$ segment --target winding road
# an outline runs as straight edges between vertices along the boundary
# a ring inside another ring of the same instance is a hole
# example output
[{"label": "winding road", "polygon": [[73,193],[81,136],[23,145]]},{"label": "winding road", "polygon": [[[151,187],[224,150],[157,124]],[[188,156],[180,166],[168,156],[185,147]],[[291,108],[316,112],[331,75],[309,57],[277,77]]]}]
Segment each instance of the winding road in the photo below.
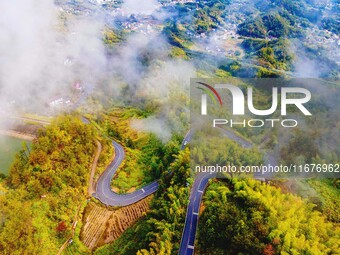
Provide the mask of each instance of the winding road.
[{"label": "winding road", "polygon": [[[96,188],[96,192],[92,195],[99,200],[104,204],[110,206],[126,206],[135,203],[157,191],[159,186],[157,180],[139,189],[134,192],[125,194],[119,194],[113,191],[112,190],[110,184],[117,170],[121,164],[125,156],[124,148],[118,143],[112,140],[115,152],[115,157],[114,159],[105,171],[100,177],[97,183]],[[187,144],[191,139],[194,131],[189,131],[186,135],[182,142],[181,149],[184,149]]]},{"label": "winding road", "polygon": [[114,141],[112,143],[114,147],[115,151],[115,158],[105,171],[100,177],[97,183],[96,188],[96,192],[92,195],[99,200],[104,204],[110,206],[126,206],[135,203],[157,191],[158,187],[158,181],[153,182],[134,192],[125,194],[118,194],[112,191],[110,184],[112,179],[123,160],[125,156],[124,148],[119,144]]},{"label": "winding road", "polygon": [[[125,156],[124,148],[119,143],[112,141],[115,151],[115,157],[112,162],[100,177],[96,186],[96,192],[92,195],[104,204],[110,206],[126,206],[135,203],[157,191],[159,186],[158,181],[155,181],[134,192],[125,194],[119,194],[112,191],[110,184],[112,179],[123,160]],[[207,173],[199,173],[196,177],[192,186],[186,216],[184,229],[183,229],[179,255],[189,255],[194,254],[194,246],[199,214],[199,210],[203,195],[208,183],[209,179],[217,177],[215,174]],[[227,130],[223,130],[223,135],[236,142],[244,148],[251,148],[253,145],[248,141],[235,134],[234,132]],[[195,131],[190,130],[186,135],[182,142],[181,149],[184,149],[191,139]]]},{"label": "winding road", "polygon": [[[122,162],[125,156],[124,148],[119,143],[112,141],[115,151],[115,158],[100,177],[96,185],[96,191],[92,195],[104,204],[110,206],[126,206],[135,203],[157,191],[159,185],[157,180],[132,193],[120,194],[113,192],[110,185],[111,181]],[[192,186],[187,210],[184,228],[182,234],[181,243],[179,251],[179,255],[189,255],[194,254],[194,246],[199,216],[199,210],[203,195],[208,183],[209,179],[216,177],[216,174],[206,173],[199,173],[196,177]],[[231,131],[222,129],[223,135],[234,141],[244,148],[249,148],[253,147],[253,144]],[[189,130],[182,142],[181,147],[182,151],[191,140],[194,134],[194,130]],[[277,164],[274,155],[266,154],[264,159],[266,163]],[[90,124],[90,121],[83,117],[82,120],[85,124]],[[257,176],[255,173],[254,178],[259,179],[263,179],[263,176]],[[45,124],[50,124],[46,122]]]},{"label": "winding road", "polygon": [[[196,237],[196,233],[198,222],[199,212],[200,206],[204,192],[208,184],[209,179],[217,177],[215,173],[199,173],[196,177],[192,186],[190,194],[189,203],[187,209],[185,222],[184,227],[182,234],[181,242],[179,251],[179,255],[190,255],[194,254],[195,242]],[[223,135],[234,141],[244,148],[252,148],[253,144],[239,136],[230,130],[220,129]],[[193,131],[189,131],[182,144],[182,148],[183,150],[183,145],[190,141],[193,135]],[[254,178],[262,179],[264,176],[255,176],[254,174]]]}]

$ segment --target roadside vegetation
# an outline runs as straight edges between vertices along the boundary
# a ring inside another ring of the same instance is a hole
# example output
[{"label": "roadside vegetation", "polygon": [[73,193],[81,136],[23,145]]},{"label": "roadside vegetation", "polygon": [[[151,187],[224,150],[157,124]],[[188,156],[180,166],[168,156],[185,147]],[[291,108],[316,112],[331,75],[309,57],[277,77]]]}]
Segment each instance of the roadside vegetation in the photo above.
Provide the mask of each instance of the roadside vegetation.
[{"label": "roadside vegetation", "polygon": [[316,192],[316,202],[320,202],[321,206],[320,210],[327,219],[335,223],[340,224],[340,217],[339,213],[340,209],[340,204],[339,200],[340,192],[340,179],[320,179],[322,180],[315,179],[311,179],[306,181]]},{"label": "roadside vegetation", "polygon": [[181,142],[181,137],[174,135],[171,140],[164,143],[155,135],[151,133],[142,132],[132,126],[132,121],[144,118],[150,113],[134,108],[115,108],[102,113],[90,116],[91,120],[100,128],[101,132],[111,138],[123,145],[126,155],[125,159],[119,168],[112,182],[112,187],[116,192],[125,193],[139,188],[151,182],[160,178],[163,172],[167,171],[169,166],[174,160],[179,151]]},{"label": "roadside vegetation", "polygon": [[151,211],[143,218],[125,232],[114,243],[106,245],[97,249],[94,253],[96,255],[114,255],[118,254],[122,255],[135,254],[142,255],[177,254],[178,251],[186,213],[186,206],[188,202],[189,192],[189,185],[193,181],[190,177],[190,154],[188,150],[180,152],[173,163],[169,167],[168,171],[163,173],[160,182],[160,187],[153,199],[151,205]]},{"label": "roadside vegetation", "polygon": [[[0,255],[56,254],[62,244],[72,236],[74,220],[81,218],[88,199],[87,191],[90,169],[96,149],[96,139],[103,145],[94,180],[98,179],[113,158],[114,152],[111,140],[119,142],[124,148],[126,156],[111,184],[116,193],[125,193],[137,189],[150,182],[158,179],[160,186],[151,201],[150,211],[112,243],[103,246],[94,251],[94,255],[177,255],[179,249],[193,176],[190,172],[190,160],[212,164],[217,162],[235,165],[259,165],[264,160],[259,149],[242,149],[236,142],[215,138],[216,149],[202,148],[179,150],[184,135],[188,130],[188,99],[180,84],[174,84],[164,101],[150,100],[134,90],[136,84],[126,84],[122,81],[103,81],[79,110],[86,114],[91,124],[84,124],[78,115],[64,115],[57,118],[39,131],[31,147],[22,149],[15,158],[8,177],[0,175]],[[337,77],[336,63],[328,58],[328,50],[302,43],[295,52],[291,52],[293,40],[301,40],[305,37],[304,30],[316,26],[339,33],[339,21],[332,16],[325,17],[305,0],[298,1],[286,0],[256,1],[240,14],[240,19],[232,20],[238,34],[233,34],[232,40],[242,41],[233,55],[228,55],[196,50],[195,41],[209,39],[210,34],[230,27],[225,26],[232,13],[228,11],[230,0],[208,0],[163,7],[170,12],[161,26],[161,35],[167,42],[168,53],[156,59],[150,50],[154,45],[148,45],[137,54],[141,77],[147,74],[146,69],[154,64],[176,59],[186,61],[196,69],[198,77],[230,77],[267,78],[288,77],[294,70],[295,54],[302,52],[321,67],[326,66],[319,76],[329,77],[331,72]],[[339,241],[339,180],[307,180],[307,184],[315,190],[309,202],[293,194],[293,189],[287,192],[277,187],[237,176],[221,181],[211,180],[203,199],[195,249],[200,254],[262,254],[266,255],[283,254],[340,254]],[[337,112],[331,112],[326,104],[316,103],[311,106],[315,123],[327,123],[322,127],[314,127],[312,123],[307,123],[309,132],[299,130],[281,135],[277,129],[265,132],[248,128],[236,128],[235,131],[259,145],[273,149],[285,138],[287,143],[279,148],[280,157],[284,163],[306,163],[323,161],[338,162]],[[165,100],[178,108],[166,107],[167,113],[177,130],[168,141],[163,141],[154,134],[139,131],[131,122],[156,115]],[[102,40],[109,56],[127,39],[128,32],[118,27],[103,29]],[[270,108],[272,86],[264,88],[254,88],[254,106],[263,109]],[[64,254],[91,254],[90,250],[78,239],[83,222],[79,219],[72,244],[67,247]],[[324,136],[334,142],[318,150],[317,144]],[[339,102],[335,92],[326,100],[320,97],[320,102]],[[239,83],[240,88],[245,91],[247,84]],[[323,94],[313,93],[314,100]],[[41,118],[41,122],[49,122],[50,118]],[[121,108],[109,108],[120,104]],[[239,23],[242,15],[247,17]],[[114,84],[114,91],[109,84]],[[118,86],[123,89],[118,93]]]},{"label": "roadside vegetation", "polygon": [[218,164],[218,165],[225,166],[232,165],[237,167],[251,165],[261,165],[263,157],[261,153],[258,149],[254,148],[250,149],[246,149],[242,147],[236,142],[228,138],[215,136],[209,137],[207,134],[203,133],[205,137],[205,143],[203,144],[193,142],[191,148],[191,161],[196,163],[192,165],[206,165],[210,166]]},{"label": "roadside vegetation", "polygon": [[[0,193],[0,216],[2,220],[0,226],[0,249],[2,254],[56,254],[61,245],[71,236],[72,227],[78,208],[86,202],[89,174],[96,146],[95,141],[97,134],[93,126],[84,124],[77,116],[66,115],[59,117],[48,126],[40,131],[37,139],[33,141],[30,151],[22,150],[18,154],[11,168],[9,176],[5,179],[6,189],[4,193]],[[75,245],[81,247],[79,250],[88,250],[78,241]]]},{"label": "roadside vegetation", "polygon": [[214,181],[208,188],[204,197],[204,210],[199,222],[198,238],[199,254],[264,254],[268,255],[275,254],[340,254],[339,240],[340,226],[327,220],[320,212],[314,209],[315,205],[305,201],[296,195],[282,193],[280,189],[249,179],[239,179],[235,178],[225,181]]}]

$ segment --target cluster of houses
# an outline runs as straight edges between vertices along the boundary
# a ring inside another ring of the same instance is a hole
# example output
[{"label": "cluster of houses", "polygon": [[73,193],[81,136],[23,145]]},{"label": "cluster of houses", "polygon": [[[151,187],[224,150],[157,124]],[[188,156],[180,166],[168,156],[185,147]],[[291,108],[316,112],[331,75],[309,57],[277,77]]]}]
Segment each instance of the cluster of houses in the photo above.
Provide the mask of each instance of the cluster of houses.
[{"label": "cluster of houses", "polygon": [[126,30],[129,31],[134,31],[139,32],[145,34],[151,34],[155,32],[157,30],[155,29],[157,25],[151,20],[143,20],[141,21],[137,21],[133,22],[127,21],[122,22],[121,26]]},{"label": "cluster of houses", "polygon": [[[73,102],[70,96],[65,96],[65,95],[63,96],[56,96],[50,99],[48,103],[48,105],[52,110],[57,109],[66,109],[72,106],[73,104]],[[83,93],[84,89],[84,88],[81,82],[80,81],[76,81],[73,85],[73,89],[77,94]]]},{"label": "cluster of houses", "polygon": [[327,30],[320,30],[315,26],[311,28],[310,28],[306,31],[306,35],[305,42],[307,44],[315,47],[319,47],[324,49],[328,51],[327,52],[331,53],[328,57],[333,60],[339,64],[340,64],[340,36]]}]

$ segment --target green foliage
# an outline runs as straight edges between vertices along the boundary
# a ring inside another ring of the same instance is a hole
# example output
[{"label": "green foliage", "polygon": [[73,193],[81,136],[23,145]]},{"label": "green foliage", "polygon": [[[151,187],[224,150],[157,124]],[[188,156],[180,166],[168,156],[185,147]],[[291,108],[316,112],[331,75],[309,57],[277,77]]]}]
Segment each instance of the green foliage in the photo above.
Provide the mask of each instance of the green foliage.
[{"label": "green foliage", "polygon": [[[167,20],[169,23],[164,27],[163,32],[168,39],[169,43],[173,46],[183,48],[187,48],[191,41],[188,35],[196,34],[207,33],[211,31],[212,29],[216,29],[219,25],[224,23],[224,19],[226,16],[227,5],[231,2],[230,1],[220,0],[209,0],[209,1],[193,3],[178,4],[169,8],[177,14]],[[192,17],[189,22],[188,17]]]},{"label": "green foliage", "polygon": [[117,31],[112,30],[107,28],[108,29],[105,29],[103,33],[104,35],[104,36],[103,40],[105,44],[111,46],[118,43],[123,41],[124,37],[123,32]]},{"label": "green foliage", "polygon": [[[290,44],[287,39],[283,39],[273,40],[269,41],[260,39],[246,39],[242,42],[242,46],[245,50],[249,56],[255,56],[257,59],[261,67],[266,68],[273,72],[276,70],[284,70],[286,71],[292,69],[293,63],[294,55],[288,51]],[[264,73],[262,75],[269,75]],[[263,77],[269,77],[265,76]]]},{"label": "green foliage", "polygon": [[311,5],[313,2],[303,0],[299,1],[287,0],[271,0],[272,3],[276,6],[284,9],[291,14],[295,16],[300,18],[304,18],[313,23],[317,22],[319,17],[321,16],[321,11],[318,7],[318,9],[312,7]]},{"label": "green foliage", "polygon": [[323,28],[328,30],[336,34],[340,34],[340,19],[338,18],[327,17],[327,18],[322,19],[321,23]]},{"label": "green foliage", "polygon": [[256,20],[248,22],[243,23],[238,26],[238,28],[237,33],[241,35],[246,36],[258,38],[265,38],[266,34],[267,33],[266,28],[263,23],[262,19],[256,19]]},{"label": "green foliage", "polygon": [[[217,164],[225,166],[232,165],[236,166],[236,167],[248,165],[256,165],[261,164],[262,160],[262,156],[260,152],[256,149],[246,149],[242,147],[233,141],[228,138],[215,136],[209,137],[205,132],[205,142],[204,144],[192,142],[191,153],[191,159],[197,165],[215,165]],[[198,138],[203,136],[198,133]]]},{"label": "green foliage", "polygon": [[[223,78],[229,77],[232,76],[236,76],[242,67],[241,63],[238,61],[233,61],[227,65],[223,65],[218,67],[220,68],[216,71],[216,75],[219,76],[219,75],[223,75]],[[228,74],[226,73],[230,73],[230,75],[228,77]],[[220,70],[222,71],[219,71]]]},{"label": "green foliage", "polygon": [[293,136],[289,141],[286,146],[282,146],[280,154],[282,161],[288,164],[297,163],[297,164],[306,163],[312,163],[317,156],[319,152],[318,148],[313,137],[312,133],[300,130],[296,130],[293,135]]},{"label": "green foliage", "polygon": [[165,144],[158,138],[154,135],[150,133],[144,133],[132,128],[130,122],[136,119],[144,118],[148,115],[147,112],[131,108],[125,109],[113,109],[104,114],[96,117],[97,125],[101,127],[108,135],[117,140],[125,146],[126,157],[111,184],[116,188],[118,188],[117,192],[125,193],[132,189],[138,188],[150,182],[160,178],[162,173],[167,169],[174,159],[174,155],[178,153],[180,145],[180,138],[175,136]]},{"label": "green foliage", "polygon": [[191,42],[191,41],[186,34],[185,31],[184,27],[179,25],[176,21],[170,23],[164,27],[162,32],[168,40],[168,41],[172,46],[180,48],[186,48]]},{"label": "green foliage", "polygon": [[172,47],[170,55],[170,57],[175,58],[181,58],[187,60],[190,58],[186,55],[186,53],[182,48],[176,47]]},{"label": "green foliage", "polygon": [[231,1],[227,0],[228,1],[222,0],[210,0],[208,1],[203,2],[205,3],[200,3],[198,4],[200,8],[196,9],[195,13],[194,14],[194,20],[193,22],[194,26],[194,30],[198,33],[205,33],[211,31],[211,29],[214,29],[218,27],[218,25],[223,24],[223,20],[226,16],[227,5],[229,5]]},{"label": "green foliage", "polygon": [[319,180],[315,179],[311,179],[306,182],[313,188],[317,191],[318,196],[321,201],[322,206],[321,207],[323,213],[328,220],[338,223],[340,223],[340,214],[339,216],[340,206],[339,200],[340,192],[339,179],[323,179]]},{"label": "green foliage", "polygon": [[28,158],[22,153],[19,155],[10,171],[9,182],[12,188],[26,187],[30,193],[36,197],[52,191],[57,194],[64,184],[73,188],[86,185],[89,168],[86,168],[92,163],[92,155],[94,152],[94,144],[93,140],[95,135],[93,128],[89,125],[84,125],[81,120],[70,116],[62,116],[41,132],[37,139],[32,145],[32,149]]},{"label": "green foliage", "polygon": [[273,49],[270,47],[263,47],[260,51],[260,57],[261,57],[268,62],[270,63],[268,64],[274,65],[276,61],[275,58]]},{"label": "green foliage", "polygon": [[260,39],[254,39],[248,38],[244,40],[243,40],[242,44],[241,44],[243,48],[249,52],[256,52],[260,51],[260,49],[267,46],[268,42],[268,41]]},{"label": "green foliage", "polygon": [[156,255],[177,254],[186,213],[186,206],[188,201],[189,191],[187,184],[190,179],[190,172],[189,168],[190,160],[190,155],[188,150],[180,152],[175,161],[170,165],[169,170],[172,174],[170,175],[164,173],[160,181],[160,187],[152,201],[151,207],[151,211],[145,218],[129,229],[119,238],[112,244],[105,245],[95,251],[94,255],[137,254],[151,254]]},{"label": "green foliage", "polygon": [[257,74],[255,75],[259,78],[279,78],[280,76],[280,74],[279,73],[268,69],[263,67],[260,67],[258,70]]},{"label": "green foliage", "polygon": [[31,151],[28,156],[24,151],[18,154],[9,174],[8,184],[11,189],[3,195],[0,195],[0,217],[4,220],[0,226],[0,249],[3,254],[56,254],[59,248],[71,231],[71,226],[79,203],[85,200],[87,183],[89,176],[89,170],[93,159],[95,132],[91,126],[83,124],[81,120],[75,116],[61,116],[38,135],[37,139],[33,142]]},{"label": "green foliage", "polygon": [[[198,33],[205,33],[212,29],[217,27],[217,24],[214,22],[213,17],[212,17],[207,13],[210,13],[211,12],[205,9],[199,9],[195,12],[194,17],[195,17],[194,24],[194,30]],[[218,15],[215,13],[213,15],[215,18],[220,15]]]},{"label": "green foliage", "polygon": [[221,69],[217,69],[215,72],[216,76],[222,78],[226,78],[231,77],[231,74],[230,73],[226,71]]},{"label": "green foliage", "polygon": [[97,166],[94,177],[94,180],[96,180],[102,172],[106,170],[107,165],[111,162],[114,154],[114,149],[112,144],[112,140],[106,137],[100,137],[102,138],[98,138],[98,140],[102,146],[102,150],[100,154],[98,159]]},{"label": "green foliage", "polygon": [[249,179],[231,179],[227,184],[215,183],[209,187],[204,198],[205,208],[199,223],[199,249],[207,254],[336,254],[340,253],[338,237],[340,233],[340,229],[338,225],[326,221],[324,217],[317,211],[313,210],[313,205],[308,203],[293,195],[281,193],[280,189]]},{"label": "green foliage", "polygon": [[253,20],[247,21],[243,23],[238,26],[238,34],[245,36],[257,38],[267,38],[272,37],[276,38],[287,37],[297,37],[301,36],[301,31],[291,25],[292,21],[286,19],[287,15],[282,16],[278,13],[270,13],[261,16]]},{"label": "green foliage", "polygon": [[146,220],[148,216],[142,218],[135,224],[129,228],[113,243],[102,246],[95,250],[94,255],[111,255],[122,254],[120,255],[129,254],[136,254],[139,249],[143,249],[146,245],[147,240],[144,240],[148,233],[152,231],[151,227]]}]

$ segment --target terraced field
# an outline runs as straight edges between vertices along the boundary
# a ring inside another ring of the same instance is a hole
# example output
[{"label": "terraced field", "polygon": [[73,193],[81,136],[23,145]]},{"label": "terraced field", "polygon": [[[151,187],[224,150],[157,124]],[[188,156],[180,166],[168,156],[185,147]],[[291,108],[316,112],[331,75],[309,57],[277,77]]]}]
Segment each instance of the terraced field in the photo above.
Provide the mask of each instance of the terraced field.
[{"label": "terraced field", "polygon": [[81,234],[81,239],[84,244],[91,250],[97,247],[107,243],[112,242],[118,238],[126,229],[132,225],[148,211],[150,207],[149,206],[152,196],[150,196],[134,204],[128,206],[113,210],[100,206],[99,206],[94,203],[90,203],[86,209],[83,220],[84,224]]}]

